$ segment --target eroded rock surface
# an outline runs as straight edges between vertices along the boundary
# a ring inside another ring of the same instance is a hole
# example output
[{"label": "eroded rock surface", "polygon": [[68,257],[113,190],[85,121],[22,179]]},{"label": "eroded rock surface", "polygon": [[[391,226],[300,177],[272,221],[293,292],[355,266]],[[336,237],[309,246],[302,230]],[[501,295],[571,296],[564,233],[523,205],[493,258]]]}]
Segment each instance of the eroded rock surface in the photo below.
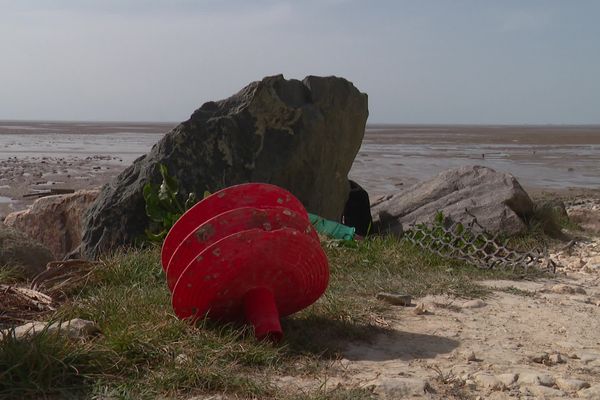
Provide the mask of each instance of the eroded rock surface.
[{"label": "eroded rock surface", "polygon": [[62,258],[81,244],[83,219],[85,213],[92,203],[98,196],[99,190],[82,190],[71,194],[44,197],[35,201],[29,209],[10,213],[3,223],[14,228],[48,247],[56,259]]},{"label": "eroded rock surface", "polygon": [[510,235],[521,233],[527,228],[522,218],[533,213],[533,202],[514,177],[510,174],[497,172],[490,168],[481,166],[464,166],[443,172],[428,181],[421,182],[397,194],[387,196],[374,203],[372,207],[373,220],[380,231],[400,234],[414,223],[429,223],[433,221],[438,210],[455,222],[470,223],[475,215],[478,223],[491,233],[501,232]]},{"label": "eroded rock surface", "polygon": [[347,174],[360,147],[368,114],[366,94],[360,92],[348,81],[342,78],[309,76],[302,81],[285,79],[280,75],[253,82],[228,99],[206,103],[192,114],[190,119],[178,125],[153,147],[148,154],[138,159],[103,189],[88,215],[82,243],[82,254],[90,258],[96,257],[101,253],[132,242],[143,233],[148,224],[144,209],[143,186],[149,182],[159,183],[159,164],[166,164],[171,175],[177,177],[182,192],[194,192],[200,196],[206,190],[212,192],[231,185],[247,182],[264,182],[279,185],[289,190],[299,198],[309,211],[329,219],[339,220],[349,191]]},{"label": "eroded rock surface", "polygon": [[0,223],[0,268],[20,268],[26,277],[31,278],[45,270],[46,264],[52,260],[53,256],[49,249],[22,233]]}]

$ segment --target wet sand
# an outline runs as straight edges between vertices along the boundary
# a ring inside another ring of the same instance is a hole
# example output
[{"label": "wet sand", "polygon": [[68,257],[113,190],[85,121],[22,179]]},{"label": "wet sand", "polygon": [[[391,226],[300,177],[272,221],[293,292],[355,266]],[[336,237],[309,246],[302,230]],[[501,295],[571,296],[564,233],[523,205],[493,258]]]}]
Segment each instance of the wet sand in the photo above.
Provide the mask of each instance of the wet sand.
[{"label": "wet sand", "polygon": [[[430,177],[445,169],[468,164],[487,165],[497,170],[513,173],[528,190],[538,193],[562,193],[567,195],[584,191],[594,191],[600,187],[600,126],[477,126],[369,125],[362,146],[349,175],[369,191],[371,196],[402,190],[411,184]],[[78,189],[102,186],[149,149],[176,123],[121,123],[0,121],[0,216],[27,206],[33,200],[23,199],[23,195],[51,189]]]},{"label": "wet sand", "polygon": [[421,180],[426,179],[446,169],[466,165],[478,164],[514,174],[525,188],[537,189],[600,188],[600,126],[424,126],[372,125],[368,129],[350,175],[358,181],[372,194],[382,194],[395,191]]}]

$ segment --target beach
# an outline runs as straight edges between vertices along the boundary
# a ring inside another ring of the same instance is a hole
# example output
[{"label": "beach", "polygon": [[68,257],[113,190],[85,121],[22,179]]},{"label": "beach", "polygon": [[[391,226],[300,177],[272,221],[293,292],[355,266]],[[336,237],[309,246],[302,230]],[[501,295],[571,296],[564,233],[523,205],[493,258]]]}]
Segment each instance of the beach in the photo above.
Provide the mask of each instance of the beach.
[{"label": "beach", "polygon": [[[480,164],[515,175],[521,184],[531,193],[557,193],[569,196],[584,193],[596,193],[600,185],[600,126],[569,126],[423,125],[375,125],[367,125],[363,143],[349,175],[367,190],[371,197],[403,190],[416,182],[426,179],[446,169],[471,164]],[[0,121],[0,216],[25,208],[35,197],[23,197],[52,189],[75,190],[102,186],[146,152],[166,133],[174,127],[176,123],[44,122]]]}]

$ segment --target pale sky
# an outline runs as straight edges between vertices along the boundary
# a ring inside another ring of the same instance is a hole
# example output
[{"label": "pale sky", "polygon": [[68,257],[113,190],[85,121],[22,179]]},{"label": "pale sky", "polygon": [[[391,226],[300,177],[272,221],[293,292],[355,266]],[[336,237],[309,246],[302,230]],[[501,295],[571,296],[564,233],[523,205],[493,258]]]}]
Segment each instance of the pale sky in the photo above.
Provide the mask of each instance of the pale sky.
[{"label": "pale sky", "polygon": [[588,0],[539,1],[531,0],[438,0],[298,0],[294,1],[248,0],[0,0],[0,119],[144,121],[183,121],[204,102],[228,97],[250,82],[282,72],[286,78],[302,78],[308,75],[342,75],[369,95],[370,123],[532,123],[583,124],[600,123],[600,1]]}]

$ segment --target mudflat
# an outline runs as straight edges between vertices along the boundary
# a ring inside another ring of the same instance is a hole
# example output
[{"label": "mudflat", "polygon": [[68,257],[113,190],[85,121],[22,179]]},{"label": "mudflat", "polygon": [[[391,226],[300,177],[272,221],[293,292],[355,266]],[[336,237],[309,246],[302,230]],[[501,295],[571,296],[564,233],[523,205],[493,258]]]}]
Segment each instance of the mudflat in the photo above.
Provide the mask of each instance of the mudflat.
[{"label": "mudflat", "polygon": [[[600,126],[575,126],[415,125],[375,125],[367,126],[363,143],[349,175],[367,189],[371,196],[400,191],[418,181],[426,179],[446,169],[469,164],[485,165],[500,171],[512,173],[528,190],[572,193],[583,190],[594,190],[600,186]],[[174,127],[176,123],[0,121],[0,216],[27,206],[32,200],[24,195],[52,189],[78,189],[102,186],[151,148],[166,133]]]}]

